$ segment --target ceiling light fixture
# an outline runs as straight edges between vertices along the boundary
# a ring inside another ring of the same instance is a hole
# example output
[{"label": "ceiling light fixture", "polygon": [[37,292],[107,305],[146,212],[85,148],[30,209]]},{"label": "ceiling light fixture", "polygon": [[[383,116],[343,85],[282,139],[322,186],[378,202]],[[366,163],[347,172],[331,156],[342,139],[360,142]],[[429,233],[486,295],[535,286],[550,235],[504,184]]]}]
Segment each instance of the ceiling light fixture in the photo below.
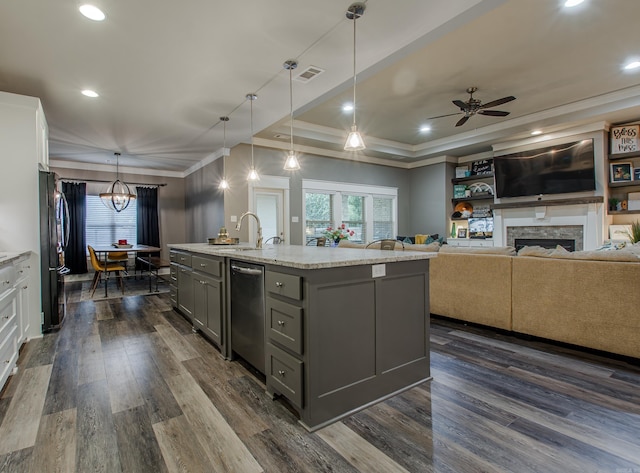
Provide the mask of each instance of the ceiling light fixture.
[{"label": "ceiling light fixture", "polygon": [[357,128],[356,121],[356,81],[357,77],[356,72],[356,20],[363,15],[365,8],[365,4],[358,2],[352,4],[348,9],[346,13],[346,17],[351,20],[353,20],[353,121],[351,129],[346,141],[344,148],[347,151],[357,151],[365,149],[365,145],[362,137]]},{"label": "ceiling light fixture", "polygon": [[344,112],[349,112],[353,110],[354,109],[353,104],[349,103],[345,103],[344,105],[343,103],[342,110]]},{"label": "ceiling light fixture", "polygon": [[629,62],[624,66],[624,70],[634,70],[638,68],[640,68],[640,61],[635,60],[630,62]]},{"label": "ceiling light fixture", "polygon": [[84,89],[86,90],[82,90],[81,93],[86,96],[91,98],[95,98],[99,97],[99,95],[98,93],[94,91],[89,89]]},{"label": "ceiling light fixture", "polygon": [[108,208],[120,212],[126,209],[130,205],[131,200],[135,200],[137,196],[132,192],[127,184],[119,180],[119,159],[120,153],[115,151],[116,161],[116,180],[109,185],[106,192],[98,194],[101,197],[103,204]]},{"label": "ceiling light fixture", "polygon": [[566,0],[564,4],[565,7],[569,8],[574,7],[584,2],[584,0]]},{"label": "ceiling light fixture", "polygon": [[531,135],[535,136],[537,135],[541,135],[542,133],[542,131],[540,130],[533,130],[531,133]]},{"label": "ceiling light fixture", "polygon": [[293,143],[293,104],[292,81],[292,71],[297,67],[298,63],[294,60],[287,60],[283,65],[289,72],[290,105],[290,149],[285,162],[284,170],[295,171],[300,169],[300,165],[294,150]]},{"label": "ceiling light fixture", "polygon": [[419,131],[422,133],[426,133],[431,131],[431,126],[427,125],[422,125],[424,126],[421,126]]},{"label": "ceiling light fixture", "polygon": [[250,101],[250,120],[251,142],[251,165],[247,179],[247,180],[254,181],[259,180],[259,176],[255,168],[254,163],[254,148],[253,115],[253,101],[257,99],[257,95],[253,93],[246,94],[246,99]]},{"label": "ceiling light fixture", "polygon": [[106,17],[104,13],[97,7],[93,5],[87,4],[79,6],[79,10],[85,17],[94,21],[103,21]]},{"label": "ceiling light fixture", "polygon": [[225,190],[229,188],[229,184],[226,178],[225,169],[225,156],[227,155],[226,142],[226,124],[229,120],[229,116],[223,116],[219,118],[223,123],[223,141],[222,158],[223,162],[222,179],[219,184],[218,189]]}]

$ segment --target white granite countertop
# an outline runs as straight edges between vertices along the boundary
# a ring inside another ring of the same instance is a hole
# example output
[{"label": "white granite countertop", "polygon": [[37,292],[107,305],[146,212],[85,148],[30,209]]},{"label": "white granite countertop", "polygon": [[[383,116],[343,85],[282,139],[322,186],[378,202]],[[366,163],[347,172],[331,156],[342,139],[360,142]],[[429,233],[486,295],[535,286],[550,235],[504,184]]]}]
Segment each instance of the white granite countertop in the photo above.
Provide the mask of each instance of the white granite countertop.
[{"label": "white granite countertop", "polygon": [[3,265],[12,261],[30,252],[28,251],[23,251],[21,252],[17,251],[13,251],[11,252],[0,252],[0,265]]},{"label": "white granite countertop", "polygon": [[389,263],[416,260],[425,260],[436,257],[438,253],[407,251],[397,251],[326,247],[291,245],[265,245],[263,249],[256,249],[245,244],[224,246],[210,245],[206,243],[193,243],[191,244],[168,244],[169,249],[182,250],[210,255],[221,256],[251,262],[276,265],[301,269],[315,269],[350,266]]}]

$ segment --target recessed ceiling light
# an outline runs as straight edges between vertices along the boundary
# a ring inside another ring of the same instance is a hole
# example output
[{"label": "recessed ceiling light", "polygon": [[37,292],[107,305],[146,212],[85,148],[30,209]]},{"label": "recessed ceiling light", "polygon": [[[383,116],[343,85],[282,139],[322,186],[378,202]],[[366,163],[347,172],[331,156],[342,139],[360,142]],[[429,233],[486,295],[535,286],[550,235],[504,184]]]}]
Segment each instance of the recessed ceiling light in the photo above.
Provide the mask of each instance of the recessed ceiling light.
[{"label": "recessed ceiling light", "polygon": [[342,107],[343,112],[346,112],[353,111],[354,108],[352,103],[344,103]]},{"label": "recessed ceiling light", "polygon": [[639,68],[640,68],[640,61],[639,61],[636,60],[628,62],[624,67],[623,66],[624,70],[633,70]]},{"label": "recessed ceiling light", "polygon": [[584,0],[566,0],[564,4],[564,6],[568,8],[577,6],[578,5],[584,2]]},{"label": "recessed ceiling light", "polygon": [[530,134],[534,136],[542,134],[542,131],[540,130],[533,130]]},{"label": "recessed ceiling light", "polygon": [[95,98],[99,97],[99,95],[98,93],[94,91],[89,89],[82,90],[82,94],[88,97]]},{"label": "recessed ceiling light", "polygon": [[86,17],[92,20],[97,21],[103,21],[105,18],[105,14],[97,7],[93,5],[88,4],[84,4],[79,7],[79,11]]},{"label": "recessed ceiling light", "polygon": [[426,133],[431,131],[431,126],[428,125],[424,125],[420,127],[419,131],[422,133]]}]

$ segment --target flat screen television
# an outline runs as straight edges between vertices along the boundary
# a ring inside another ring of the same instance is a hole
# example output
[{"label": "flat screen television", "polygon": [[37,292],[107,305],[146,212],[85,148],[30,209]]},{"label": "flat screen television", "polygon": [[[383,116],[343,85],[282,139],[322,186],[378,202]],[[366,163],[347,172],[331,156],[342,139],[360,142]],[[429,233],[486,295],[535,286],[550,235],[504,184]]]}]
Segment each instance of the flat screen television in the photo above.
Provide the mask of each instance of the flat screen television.
[{"label": "flat screen television", "polygon": [[588,139],[539,149],[494,157],[494,167],[496,190],[496,197],[513,197],[568,193],[595,190],[594,144],[592,139]]}]

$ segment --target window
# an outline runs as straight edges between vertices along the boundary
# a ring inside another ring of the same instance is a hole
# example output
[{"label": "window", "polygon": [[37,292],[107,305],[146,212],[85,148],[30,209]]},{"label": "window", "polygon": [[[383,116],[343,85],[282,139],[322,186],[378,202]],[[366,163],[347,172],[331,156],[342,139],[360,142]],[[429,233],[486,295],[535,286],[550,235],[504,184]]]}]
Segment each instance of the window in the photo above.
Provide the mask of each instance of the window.
[{"label": "window", "polygon": [[331,197],[330,193],[319,193],[307,192],[305,195],[305,213],[306,217],[305,226],[305,243],[316,237],[321,237],[328,226],[333,225],[333,215]]},{"label": "window", "polygon": [[135,245],[137,241],[137,220],[136,201],[131,202],[127,208],[119,213],[106,207],[98,195],[86,195],[86,243],[92,247],[110,245],[117,242],[122,239],[126,239],[127,243]]},{"label": "window", "polygon": [[362,185],[322,181],[303,180],[303,188],[305,216],[304,215],[305,242],[315,237],[323,236],[324,232],[329,225],[335,227],[343,223],[356,234],[349,239],[358,242],[365,242],[385,238],[394,238],[397,233],[397,189],[388,187]]},{"label": "window", "polygon": [[383,197],[373,196],[373,239],[375,240],[395,237],[395,213],[394,209],[395,199],[387,197]]}]

